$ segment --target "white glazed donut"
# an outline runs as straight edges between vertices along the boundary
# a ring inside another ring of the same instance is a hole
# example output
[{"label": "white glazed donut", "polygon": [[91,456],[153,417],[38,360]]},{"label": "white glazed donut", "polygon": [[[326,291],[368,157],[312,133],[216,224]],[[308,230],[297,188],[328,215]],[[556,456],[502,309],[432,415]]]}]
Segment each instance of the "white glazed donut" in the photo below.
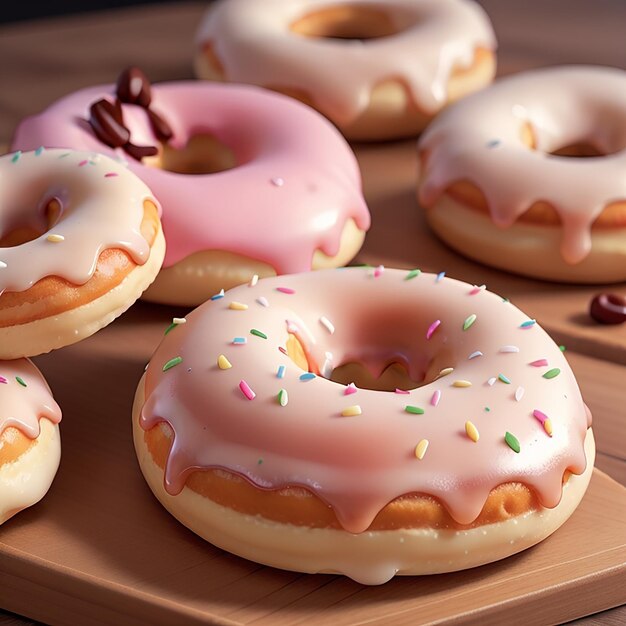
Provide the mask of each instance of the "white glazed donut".
[{"label": "white glazed donut", "polygon": [[226,0],[210,5],[197,37],[196,72],[200,78],[256,84],[274,89],[295,97],[316,108],[337,125],[348,138],[357,140],[390,139],[417,133],[448,103],[487,85],[495,74],[495,38],[488,18],[478,4],[464,0]]}]

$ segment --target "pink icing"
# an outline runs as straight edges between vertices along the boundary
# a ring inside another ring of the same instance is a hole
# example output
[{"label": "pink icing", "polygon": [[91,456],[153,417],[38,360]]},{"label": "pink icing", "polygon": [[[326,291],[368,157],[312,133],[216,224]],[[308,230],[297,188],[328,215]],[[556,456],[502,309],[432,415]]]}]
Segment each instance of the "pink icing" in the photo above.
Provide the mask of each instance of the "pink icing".
[{"label": "pink icing", "polygon": [[[40,432],[39,419],[45,417],[55,424],[59,423],[61,419],[61,410],[53,398],[50,390],[45,380],[39,371],[28,358],[9,361],[0,362],[0,434],[10,427],[15,427],[31,439],[37,438]],[[26,386],[19,383],[16,377],[20,377]]]},{"label": "pink icing", "polygon": [[[626,200],[626,72],[613,68],[571,66],[536,70],[503,79],[482,92],[468,97],[447,110],[433,122],[420,139],[418,149],[425,156],[419,191],[420,203],[430,208],[452,183],[462,180],[473,182],[485,194],[494,224],[507,228],[536,201],[545,201],[554,206],[562,221],[561,253],[565,261],[572,264],[582,261],[591,250],[591,225],[607,204]],[[607,156],[581,159],[552,156],[547,153],[582,141],[590,143]],[[529,149],[522,141],[521,130],[524,123],[530,123],[537,142],[536,150]]]},{"label": "pink icing", "polygon": [[[234,151],[239,167],[209,175],[183,175],[146,166],[130,157],[128,165],[155,193],[164,208],[163,226],[167,244],[164,266],[168,267],[196,252],[204,250],[228,250],[268,263],[280,274],[310,270],[314,251],[318,248],[330,256],[339,251],[340,235],[348,218],[353,218],[359,228],[366,230],[370,223],[368,211],[360,190],[360,173],[353,153],[334,127],[313,110],[291,99],[253,87],[216,85],[190,82],[180,82],[152,86],[152,108],[166,119],[175,134],[170,145],[181,150],[195,134],[209,133]],[[108,155],[125,156],[121,149],[115,150],[98,141],[87,122],[90,104],[102,98],[113,100],[115,88],[112,84],[82,90],[61,99],[41,114],[25,119],[17,129],[13,142],[14,149],[29,149],[40,145],[69,147],[99,151]],[[134,105],[123,105],[124,121],[131,131],[131,140],[138,145],[158,145],[145,110]]]},{"label": "pink icing", "polygon": [[[553,508],[560,500],[564,470],[581,473],[586,465],[583,442],[591,420],[573,374],[560,350],[536,323],[529,331],[519,327],[528,317],[500,297],[485,290],[471,296],[471,285],[426,273],[407,282],[406,272],[388,269],[375,279],[367,270],[352,268],[261,280],[255,286],[234,288],[221,299],[207,302],[187,316],[187,322],[169,333],[155,352],[147,371],[141,423],[146,430],[165,420],[176,434],[164,475],[167,492],[178,494],[191,470],[218,466],[239,474],[265,490],[298,484],[312,491],[333,508],[342,526],[350,532],[363,532],[386,504],[400,495],[416,492],[436,496],[460,524],[469,523],[478,516],[490,491],[499,484],[519,480],[535,490],[544,506]],[[334,366],[358,360],[377,373],[392,361],[406,363],[412,379],[427,381],[408,395],[362,389],[346,398],[346,387],[319,376],[301,381],[302,370],[281,351],[288,337],[286,319],[296,325],[307,352],[318,365],[331,356]],[[542,377],[548,369],[529,365],[544,355],[561,374],[551,379]],[[551,417],[554,434],[550,438],[532,413],[538,409]],[[518,455],[503,441],[507,430],[518,438],[522,449]],[[481,435],[476,444],[465,435],[465,422],[471,420]],[[424,438],[430,442],[423,460],[415,459],[415,446]],[[318,321],[323,314],[333,321],[335,332],[331,336]],[[425,333],[434,318],[442,320],[436,333],[426,341]],[[238,388],[242,379],[257,395],[250,401]],[[163,373],[163,365],[175,356],[183,357],[181,364]],[[221,371],[215,361],[223,353],[233,366]],[[356,404],[362,414],[343,418],[342,411]],[[499,347],[516,343],[520,352],[502,354]],[[288,404],[282,407],[276,397],[282,387],[288,394]],[[246,346],[231,346],[233,336],[249,337]],[[248,310],[230,310],[231,300],[249,304]],[[485,381],[502,373],[512,384],[497,380],[491,387]],[[424,415],[408,414],[406,405],[424,408]],[[292,287],[296,294],[288,295],[275,291],[277,286]],[[477,320],[465,331],[464,320],[474,313]],[[256,304],[258,296],[267,296],[269,308]],[[450,366],[455,371],[437,379],[439,371]],[[519,385],[526,389],[519,402],[514,395]],[[267,340],[250,334],[251,328],[264,332]],[[277,366],[285,365],[284,378],[276,378]],[[471,387],[454,385],[458,380],[471,382]],[[467,359],[478,348],[483,357]]]},{"label": "pink icing", "polygon": [[[147,187],[121,164],[107,157],[95,153],[66,150],[39,150],[33,152],[8,154],[0,157],[0,203],[2,210],[0,217],[0,234],[4,235],[16,228],[27,224],[47,228],[42,212],[50,200],[57,199],[61,206],[61,217],[49,232],[19,246],[0,248],[0,294],[5,291],[25,291],[45,276],[60,276],[75,284],[85,284],[94,273],[99,255],[105,248],[117,248],[127,250],[137,264],[144,265],[149,255],[150,249],[140,230],[144,212],[143,202],[149,199],[159,206]],[[50,242],[49,235],[61,237],[60,241]]]},{"label": "pink icing", "polygon": [[[371,91],[378,83],[397,77],[409,88],[415,103],[423,110],[432,113],[442,108],[447,99],[447,85],[452,72],[456,67],[466,68],[471,65],[477,48],[495,50],[495,37],[488,18],[479,5],[463,0],[352,0],[314,2],[306,0],[228,0],[214,4],[208,11],[197,37],[200,48],[209,41],[217,55],[229,81],[301,89],[312,95],[317,107],[331,118],[341,123],[349,123],[368,107]],[[396,35],[361,41],[357,40],[343,41],[324,38],[304,37],[291,32],[290,25],[311,12],[329,7],[355,4],[386,12],[400,31]]]}]

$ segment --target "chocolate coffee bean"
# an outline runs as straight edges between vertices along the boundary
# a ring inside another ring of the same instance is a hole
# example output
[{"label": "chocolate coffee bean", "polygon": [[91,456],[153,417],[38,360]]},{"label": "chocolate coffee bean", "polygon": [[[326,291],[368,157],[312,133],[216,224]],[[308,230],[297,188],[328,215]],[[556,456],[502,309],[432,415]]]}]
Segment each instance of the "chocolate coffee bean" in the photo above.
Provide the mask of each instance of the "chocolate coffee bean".
[{"label": "chocolate coffee bean", "polygon": [[163,142],[169,141],[173,135],[173,131],[167,122],[158,114],[153,110],[149,108],[147,112],[153,131],[158,139]]},{"label": "chocolate coffee bean", "polygon": [[130,132],[121,122],[121,109],[104,98],[91,105],[89,122],[96,135],[102,142],[111,147],[119,147],[125,145],[130,140]]},{"label": "chocolate coffee bean", "polygon": [[143,72],[138,67],[128,67],[120,75],[117,82],[117,96],[123,103],[134,104],[146,108],[151,104],[151,89],[149,80]]},{"label": "chocolate coffee bean", "polygon": [[593,319],[603,324],[618,324],[626,322],[626,297],[618,294],[611,294],[603,293],[594,297],[590,305],[590,314]]},{"label": "chocolate coffee bean", "polygon": [[128,155],[137,160],[140,160],[145,157],[154,156],[158,153],[158,148],[154,146],[138,146],[131,143],[128,143],[123,146]]}]

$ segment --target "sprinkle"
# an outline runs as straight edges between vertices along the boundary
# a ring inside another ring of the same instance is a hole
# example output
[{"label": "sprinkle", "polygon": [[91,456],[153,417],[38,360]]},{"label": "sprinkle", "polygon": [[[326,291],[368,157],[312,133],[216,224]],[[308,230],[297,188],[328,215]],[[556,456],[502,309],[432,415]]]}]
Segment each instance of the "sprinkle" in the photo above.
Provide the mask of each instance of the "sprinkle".
[{"label": "sprinkle", "polygon": [[432,406],[436,407],[438,404],[440,400],[441,396],[441,391],[439,390],[435,390],[431,398],[430,403]]},{"label": "sprinkle", "polygon": [[335,328],[333,324],[325,316],[321,316],[319,320],[320,322],[324,327],[331,335],[335,333]]},{"label": "sprinkle", "polygon": [[512,345],[504,345],[506,346],[502,346],[499,350],[500,353],[516,353],[520,352],[519,347]]},{"label": "sprinkle", "polygon": [[278,368],[277,373],[276,375],[278,379],[283,379],[285,374],[285,365],[280,365]]},{"label": "sprinkle", "polygon": [[441,324],[441,320],[435,320],[429,327],[426,334],[426,339],[429,340],[435,331],[439,326]]},{"label": "sprinkle", "polygon": [[224,297],[224,289],[221,289],[219,293],[215,294],[210,298],[212,301],[220,299]]},{"label": "sprinkle", "polygon": [[486,286],[487,285],[483,284],[479,286],[474,285],[470,291],[469,290],[469,295],[475,295],[482,291],[486,289]]},{"label": "sprinkle", "polygon": [[256,302],[259,304],[264,307],[269,307],[269,303],[267,299],[264,297],[262,296],[258,298],[257,297]]},{"label": "sprinkle", "polygon": [[66,238],[62,235],[58,234],[48,234],[46,238],[48,242],[57,243],[63,242]]},{"label": "sprinkle", "polygon": [[235,301],[232,301],[229,305],[229,309],[233,310],[242,311],[247,310],[249,305]]},{"label": "sprinkle", "polygon": [[283,388],[281,388],[279,392],[277,397],[279,404],[283,407],[287,405],[288,403],[288,395],[287,391]]},{"label": "sprinkle", "polygon": [[454,368],[450,367],[446,368],[445,368],[440,371],[438,377],[441,377],[446,376],[453,372],[454,370]]},{"label": "sprinkle", "polygon": [[519,328],[526,329],[531,327],[535,325],[536,324],[536,320],[534,319],[530,319],[520,324]]},{"label": "sprinkle", "polygon": [[8,380],[3,376],[0,376],[0,384],[8,384]]},{"label": "sprinkle", "polygon": [[225,355],[221,354],[218,356],[217,363],[219,369],[224,370],[232,368],[232,365]]},{"label": "sprinkle", "polygon": [[553,435],[553,427],[552,422],[550,418],[548,418],[543,422],[543,426],[544,430],[548,436],[552,437]]},{"label": "sprinkle", "polygon": [[294,289],[286,287],[277,287],[276,290],[277,291],[285,294],[292,295],[296,293]]},{"label": "sprinkle", "polygon": [[485,405],[484,410],[485,412],[489,412],[491,411],[490,407],[486,406]]},{"label": "sprinkle", "polygon": [[502,382],[506,384],[511,384],[511,383],[510,379],[503,374],[500,373],[498,376],[498,379]]},{"label": "sprinkle", "polygon": [[521,448],[518,439],[511,433],[507,431],[505,435],[504,439],[507,444],[514,452],[519,453]]},{"label": "sprinkle", "polygon": [[87,164],[88,162],[88,160],[86,159],[78,163],[78,167],[81,167]]},{"label": "sprinkle", "polygon": [[384,272],[384,265],[378,265],[373,271],[373,277],[376,278],[380,277]]},{"label": "sprinkle", "polygon": [[0,269],[8,267],[7,266],[7,264],[5,262],[1,261],[0,262]]},{"label": "sprinkle", "polygon": [[473,325],[477,318],[476,314],[472,314],[466,318],[463,324],[463,331],[467,330]]},{"label": "sprinkle", "polygon": [[516,389],[515,394],[515,401],[520,402],[524,396],[525,390],[523,387],[520,386]]},{"label": "sprinkle", "polygon": [[410,391],[397,388],[396,388],[394,392],[397,394],[404,395],[410,395]]},{"label": "sprinkle", "polygon": [[263,464],[263,459],[261,458],[259,458],[257,462],[258,466],[259,465]]},{"label": "sprinkle", "polygon": [[316,378],[315,374],[311,372],[306,372],[299,377],[300,380],[305,382]]},{"label": "sprinkle", "polygon": [[492,149],[490,148],[494,148],[500,145],[501,143],[502,142],[498,139],[494,139],[492,140],[491,140],[486,143],[486,147]]},{"label": "sprinkle", "polygon": [[473,352],[469,355],[468,360],[471,360],[477,357],[483,356],[483,353],[480,351],[476,351],[474,352]]},{"label": "sprinkle", "polygon": [[270,179],[271,184],[277,187],[282,187],[284,184],[284,179],[280,177],[275,177]]},{"label": "sprinkle", "polygon": [[250,331],[250,335],[251,334],[258,337],[263,339],[267,339],[268,338],[266,334],[256,329],[251,329]]},{"label": "sprinkle", "polygon": [[257,284],[259,277],[257,274],[254,274],[251,279],[250,278],[249,285],[250,287],[254,287]]},{"label": "sprinkle", "polygon": [[542,376],[547,379],[551,379],[554,378],[560,374],[560,369],[558,368],[553,368],[544,373]]},{"label": "sprinkle", "polygon": [[236,337],[232,339],[232,344],[237,345],[243,345],[247,343],[247,339],[244,337]]},{"label": "sprinkle", "polygon": [[182,357],[178,356],[171,359],[165,363],[162,369],[163,372],[167,371],[172,368],[178,365],[183,361]]},{"label": "sprinkle", "polygon": [[505,297],[506,298],[502,298],[502,303],[509,303],[510,301],[510,299]]},{"label": "sprinkle", "polygon": [[11,159],[12,164],[13,163],[16,163],[20,158],[22,154],[23,153],[19,150],[15,152],[15,153]]},{"label": "sprinkle", "polygon": [[59,156],[58,159],[62,159],[68,157],[72,153],[68,152],[66,153],[65,153]]},{"label": "sprinkle", "polygon": [[254,392],[246,382],[245,380],[241,380],[239,384],[239,387],[244,396],[249,400],[253,400],[256,396],[255,392]]},{"label": "sprinkle", "polygon": [[548,365],[548,360],[544,358],[542,359],[538,359],[528,364],[535,367],[549,366]]},{"label": "sprinkle", "polygon": [[465,388],[472,386],[472,382],[465,380],[457,380],[452,383],[452,387]]},{"label": "sprinkle", "polygon": [[322,376],[326,378],[330,378],[332,374],[333,368],[333,354],[330,352],[325,352],[325,360],[323,365],[321,369]]},{"label": "sprinkle", "polygon": [[422,460],[425,455],[429,445],[429,440],[425,439],[421,439],[415,448],[415,455],[418,460]]},{"label": "sprinkle", "polygon": [[165,337],[166,336],[178,325],[172,322],[166,329],[164,333]]},{"label": "sprinkle", "polygon": [[441,271],[437,276],[435,280],[435,283],[437,283],[441,281],[445,276],[445,271]]},{"label": "sprinkle", "polygon": [[421,270],[419,269],[414,269],[410,271],[409,271],[407,275],[405,276],[404,280],[411,280],[417,277],[421,274]]},{"label": "sprinkle", "polygon": [[407,413],[419,415],[423,415],[425,411],[424,410],[423,408],[415,406],[409,405],[405,405],[405,410]]},{"label": "sprinkle", "polygon": [[356,393],[358,390],[353,382],[351,382],[345,387],[344,391],[344,395],[350,395]]},{"label": "sprinkle", "polygon": [[279,345],[278,350],[283,354],[288,355],[288,353],[286,349],[284,347],[280,346]]},{"label": "sprinkle", "polygon": [[492,377],[487,380],[487,384],[490,386],[493,386],[497,379],[496,377]]},{"label": "sprinkle", "polygon": [[566,350],[566,346],[564,345],[559,345],[559,349],[561,352],[565,352]]},{"label": "sprinkle", "polygon": [[477,428],[472,422],[468,420],[465,424],[465,431],[468,437],[474,442],[478,442],[480,436]]},{"label": "sprinkle", "polygon": [[40,156],[43,152],[45,150],[44,146],[39,146],[34,152],[35,156]]},{"label": "sprinkle", "polygon": [[344,418],[345,417],[357,416],[362,414],[362,410],[360,406],[358,405],[352,405],[342,410],[341,414]]},{"label": "sprinkle", "polygon": [[25,381],[19,376],[15,376],[17,383],[24,387],[27,387],[27,385]]},{"label": "sprinkle", "polygon": [[103,175],[105,176],[103,177],[108,178],[116,177],[119,175],[115,172],[109,172]]}]

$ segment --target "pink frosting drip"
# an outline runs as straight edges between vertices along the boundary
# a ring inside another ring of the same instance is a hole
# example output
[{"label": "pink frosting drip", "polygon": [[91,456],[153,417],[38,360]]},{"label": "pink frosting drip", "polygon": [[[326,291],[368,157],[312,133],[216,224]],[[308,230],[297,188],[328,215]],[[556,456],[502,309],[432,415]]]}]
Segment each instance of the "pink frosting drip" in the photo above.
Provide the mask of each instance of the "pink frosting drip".
[{"label": "pink frosting drip", "polygon": [[[50,390],[45,380],[39,371],[29,359],[20,359],[11,361],[0,362],[0,434],[10,427],[15,427],[32,439],[38,438],[40,432],[39,419],[45,417],[55,424],[59,423],[61,419],[61,410],[53,398]],[[17,381],[18,376],[26,386]]]},{"label": "pink frosting drip", "polygon": [[[235,252],[270,264],[279,273],[309,271],[316,248],[331,256],[338,253],[341,233],[347,219],[353,218],[359,228],[366,230],[370,225],[369,213],[360,190],[360,174],[354,154],[334,127],[313,110],[291,99],[253,87],[180,82],[152,86],[152,108],[166,119],[175,134],[170,143],[176,149],[183,149],[192,136],[209,133],[235,152],[239,166],[219,173],[204,175],[184,175],[149,167],[129,157],[128,167],[152,189],[163,207],[163,226],[167,244],[164,266],[168,267],[196,252],[204,250],[223,250]],[[41,114],[25,119],[18,128],[13,141],[13,149],[32,149],[41,145],[99,151],[109,155],[124,156],[123,151],[110,148],[97,139],[87,122],[90,104],[102,98],[113,100],[114,85],[106,85],[82,90],[61,99]],[[158,145],[144,109],[133,105],[123,105],[124,121],[130,130],[133,143],[140,145]]]},{"label": "pink frosting drip", "polygon": [[[591,225],[607,204],[626,200],[626,72],[613,68],[571,66],[536,70],[503,79],[484,91],[467,98],[447,110],[425,131],[418,145],[419,151],[426,156],[419,191],[420,202],[426,207],[431,207],[452,183],[462,180],[471,181],[485,194],[495,225],[507,228],[536,201],[546,201],[554,207],[562,221],[561,253],[565,261],[572,264],[582,261],[591,250]],[[608,155],[582,159],[553,156],[547,153],[579,142],[590,143]],[[522,141],[521,129],[526,122],[532,127],[537,143],[536,151],[529,149]]]},{"label": "pink frosting drip", "polygon": [[[564,470],[581,473],[586,465],[583,442],[591,420],[570,367],[558,347],[539,326],[520,327],[529,318],[500,297],[485,290],[471,293],[471,285],[425,273],[409,281],[401,270],[387,270],[375,278],[369,270],[354,268],[260,280],[255,287],[243,286],[227,292],[224,298],[202,304],[164,338],[151,360],[146,377],[146,398],[140,423],[146,430],[165,420],[176,435],[164,474],[167,492],[178,494],[191,470],[218,466],[243,476],[262,489],[275,489],[294,484],[309,489],[332,507],[343,527],[351,532],[363,532],[386,504],[405,493],[425,493],[438,497],[456,521],[465,525],[478,516],[490,491],[499,484],[519,480],[535,490],[544,506],[553,508],[560,500]],[[352,360],[364,363],[375,371],[394,361],[407,363],[413,379],[427,382],[407,395],[362,389],[346,397],[344,386],[321,377],[301,381],[302,370],[281,351],[288,336],[288,320],[319,367],[328,360],[335,367]],[[539,409],[552,420],[554,433],[550,438],[532,413]],[[518,438],[522,449],[518,455],[503,441],[507,430]],[[476,444],[466,436],[465,421],[473,421],[481,436]],[[415,458],[415,445],[424,438],[431,442],[422,461]],[[342,418],[343,409],[359,404],[361,415]],[[222,353],[233,366],[222,371],[215,362]],[[442,322],[428,341],[425,333],[435,318]],[[282,407],[276,397],[282,387],[288,392],[288,404]],[[164,363],[179,355],[182,363],[163,372]],[[256,395],[252,401],[240,389],[242,379]],[[250,305],[246,311],[229,309],[231,300]],[[407,413],[406,405],[424,408],[423,416]],[[322,315],[335,326],[332,335],[320,321]],[[501,373],[511,382],[486,383]],[[436,379],[444,367],[454,367],[452,374]],[[561,369],[555,378],[542,377],[551,368]],[[246,345],[233,345],[233,337],[247,337]],[[500,352],[502,346],[519,346],[519,352]],[[464,321],[474,313],[475,322],[463,331]],[[550,364],[540,368],[531,364],[543,357]],[[471,387],[453,386],[456,380],[470,381]],[[441,395],[435,407],[430,400],[438,389]],[[284,378],[276,377],[279,365],[285,365]],[[515,392],[521,385],[526,391],[518,401]],[[293,288],[294,294],[281,293],[277,287]],[[261,296],[267,298],[267,308],[256,303]],[[259,329],[267,340],[249,333]],[[484,356],[467,358],[479,349]]]}]

